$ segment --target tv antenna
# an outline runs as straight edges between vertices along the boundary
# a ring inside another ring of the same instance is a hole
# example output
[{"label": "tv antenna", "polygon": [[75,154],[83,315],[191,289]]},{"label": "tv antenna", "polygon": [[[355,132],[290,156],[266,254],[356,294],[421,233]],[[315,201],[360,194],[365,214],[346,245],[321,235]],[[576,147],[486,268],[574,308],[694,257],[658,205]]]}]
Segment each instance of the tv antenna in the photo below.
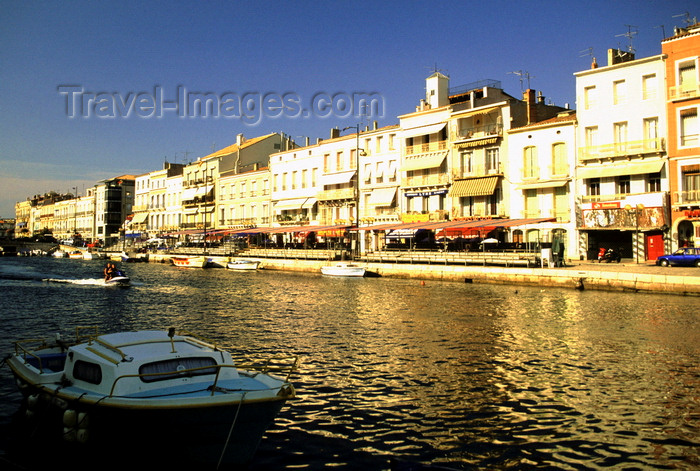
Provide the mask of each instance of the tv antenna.
[{"label": "tv antenna", "polygon": [[655,29],[660,28],[662,29],[662,40],[666,38],[665,29],[665,25],[662,24],[654,27]]},{"label": "tv antenna", "polygon": [[526,71],[519,70],[519,71],[508,72],[511,74],[518,75],[520,84],[521,91],[525,91],[523,89],[523,80],[526,79],[527,81],[527,89],[530,89],[530,78],[534,78],[534,76],[532,76]]},{"label": "tv antenna", "polygon": [[685,12],[683,13],[678,15],[674,15],[673,18],[684,18],[683,22],[685,23],[686,27],[693,25],[693,24],[697,23],[697,19],[695,17],[691,19],[689,12]]},{"label": "tv antenna", "polygon": [[426,68],[429,70],[434,73],[440,73],[448,77],[449,77],[447,70],[438,68],[438,67],[436,62],[432,68],[428,67]]},{"label": "tv antenna", "polygon": [[[633,37],[639,32],[636,30],[637,26],[627,24],[628,32],[626,33],[621,34],[614,36],[617,37],[627,37],[629,41],[629,45],[627,49],[628,53],[633,53],[636,51],[633,47],[632,41]],[[632,28],[636,28],[635,29],[633,32]]]}]

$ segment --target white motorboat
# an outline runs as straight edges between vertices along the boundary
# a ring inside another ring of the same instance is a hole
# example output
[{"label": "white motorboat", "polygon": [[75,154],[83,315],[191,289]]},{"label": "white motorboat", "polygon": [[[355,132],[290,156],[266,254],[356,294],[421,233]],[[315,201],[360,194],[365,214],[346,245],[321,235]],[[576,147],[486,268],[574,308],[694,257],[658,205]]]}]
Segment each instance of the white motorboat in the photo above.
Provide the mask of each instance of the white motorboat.
[{"label": "white motorboat", "polygon": [[26,400],[27,414],[46,414],[46,420],[57,421],[56,436],[101,450],[137,457],[153,455],[154,450],[176,450],[174,457],[180,462],[205,463],[238,467],[249,463],[262,436],[287,400],[295,397],[295,390],[287,379],[297,365],[297,358],[273,359],[257,369],[235,365],[230,353],[191,335],[176,335],[174,330],[129,332],[98,335],[96,329],[86,336],[84,330],[76,329],[76,342],[69,345],[57,338],[54,343],[36,339],[15,342],[15,352],[6,359]]},{"label": "white motorboat", "polygon": [[339,262],[333,265],[320,267],[322,274],[332,276],[357,277],[364,277],[366,272],[366,268],[353,263],[345,262]]},{"label": "white motorboat", "polygon": [[204,256],[177,256],[171,258],[172,264],[178,267],[195,268],[203,268],[207,266],[208,262],[208,258]]},{"label": "white motorboat", "polygon": [[65,251],[61,250],[56,250],[52,253],[52,257],[59,258],[66,258],[68,255]]},{"label": "white motorboat", "polygon": [[243,259],[236,259],[227,263],[226,268],[232,270],[257,270],[261,262],[257,260]]},{"label": "white motorboat", "polygon": [[68,254],[68,258],[73,259],[78,259],[82,260],[84,259],[83,252],[79,251],[73,251]]}]

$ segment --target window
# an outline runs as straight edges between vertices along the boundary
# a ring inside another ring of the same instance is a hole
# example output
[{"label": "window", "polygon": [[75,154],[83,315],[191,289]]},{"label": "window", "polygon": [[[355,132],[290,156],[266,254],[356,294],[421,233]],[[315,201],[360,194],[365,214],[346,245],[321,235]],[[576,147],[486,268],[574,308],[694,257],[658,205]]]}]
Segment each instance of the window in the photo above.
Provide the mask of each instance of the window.
[{"label": "window", "polygon": [[462,176],[470,174],[472,171],[472,151],[464,151],[460,153],[460,168]]},{"label": "window", "polygon": [[658,130],[658,117],[653,117],[651,118],[646,118],[643,120],[644,136],[645,141],[644,144],[644,149],[647,150],[660,149],[660,144]]},{"label": "window", "polygon": [[102,375],[101,368],[99,364],[92,363],[81,360],[77,360],[73,368],[73,377],[77,380],[84,381],[93,384],[100,384],[102,380]]},{"label": "window", "polygon": [[587,184],[587,195],[590,196],[599,196],[600,194],[600,179],[598,178],[594,178],[592,179],[588,179]]},{"label": "window", "polygon": [[645,100],[656,98],[657,94],[658,83],[657,79],[656,74],[650,74],[642,77],[642,99]]},{"label": "window", "polygon": [[529,146],[524,148],[523,169],[523,178],[527,179],[530,178],[537,178],[539,173],[538,171],[537,150],[536,146]]},{"label": "window", "polygon": [[684,95],[692,93],[696,91],[698,82],[695,59],[691,59],[679,63],[678,68],[678,84],[680,88],[680,92]]},{"label": "window", "polygon": [[525,207],[526,217],[531,217],[539,215],[539,211],[537,193],[537,189],[529,189],[525,191]]},{"label": "window", "polygon": [[682,190],[684,201],[700,201],[700,166],[694,165],[682,167],[683,179],[683,186]]},{"label": "window", "polygon": [[596,100],[596,87],[594,86],[584,87],[584,109],[590,109],[595,106]]},{"label": "window", "polygon": [[626,102],[626,95],[627,93],[625,80],[621,80],[613,82],[613,104],[622,104]]},{"label": "window", "polygon": [[181,358],[165,360],[144,364],[139,369],[139,373],[143,382],[151,382],[202,375],[212,374],[216,374],[216,362],[213,358],[207,357],[193,357],[189,358]]},{"label": "window", "polygon": [[617,194],[629,194],[631,193],[630,188],[630,177],[628,176],[619,176],[617,179]]},{"label": "window", "polygon": [[552,145],[552,175],[568,175],[568,169],[566,151],[566,143],[556,143]]},{"label": "window", "polygon": [[302,174],[301,187],[303,188],[307,188],[308,170],[306,169],[302,169]]},{"label": "window", "polygon": [[697,108],[691,108],[680,111],[680,142],[681,146],[698,146],[698,141],[699,127],[697,115]]},{"label": "window", "polygon": [[653,173],[648,175],[647,182],[647,192],[661,192],[661,174],[657,172],[658,173]]},{"label": "window", "polygon": [[619,122],[613,124],[613,129],[615,149],[618,152],[625,152],[627,144],[627,122]]},{"label": "window", "polygon": [[487,173],[499,173],[499,148],[491,148],[486,150],[486,167]]},{"label": "window", "polygon": [[588,147],[592,147],[597,145],[598,137],[598,126],[585,127],[585,145]]}]

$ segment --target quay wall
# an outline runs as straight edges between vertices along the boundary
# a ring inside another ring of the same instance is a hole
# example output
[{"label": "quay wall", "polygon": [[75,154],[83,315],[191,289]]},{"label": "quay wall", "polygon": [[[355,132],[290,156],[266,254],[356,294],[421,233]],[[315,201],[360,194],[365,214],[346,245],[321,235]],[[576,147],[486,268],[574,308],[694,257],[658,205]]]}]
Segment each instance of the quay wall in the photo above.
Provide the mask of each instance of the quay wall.
[{"label": "quay wall", "polygon": [[[467,283],[483,283],[540,286],[581,289],[700,296],[700,276],[681,276],[670,274],[636,273],[633,266],[627,269],[611,271],[588,268],[537,268],[461,265],[374,263],[361,263],[366,267],[370,276],[376,276],[425,280],[434,280]],[[293,271],[319,273],[322,266],[327,265],[329,261],[263,258],[255,258],[261,261],[261,268],[268,270]],[[153,262],[169,262],[170,255],[165,254],[151,255],[148,259]],[[226,257],[211,257],[218,260],[220,266],[225,266]]]}]

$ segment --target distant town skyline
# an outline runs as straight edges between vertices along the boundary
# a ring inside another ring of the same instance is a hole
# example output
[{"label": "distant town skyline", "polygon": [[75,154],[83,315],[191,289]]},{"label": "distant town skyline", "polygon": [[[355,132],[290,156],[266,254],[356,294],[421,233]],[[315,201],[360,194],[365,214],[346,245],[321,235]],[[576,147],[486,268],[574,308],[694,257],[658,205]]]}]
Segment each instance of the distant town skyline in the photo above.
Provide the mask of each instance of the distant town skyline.
[{"label": "distant town skyline", "polygon": [[51,191],[83,193],[98,181],[124,174],[140,174],[161,168],[165,160],[182,164],[234,143],[238,132],[250,137],[280,131],[303,145],[305,139],[328,138],[330,129],[377,121],[380,126],[398,124],[398,116],[412,111],[424,95],[424,79],[437,69],[451,78],[451,87],[484,79],[500,80],[504,91],[518,98],[527,87],[541,91],[548,103],[576,108],[574,73],[589,68],[593,57],[603,66],[608,48],[633,49],[638,58],[661,54],[661,40],[696,17],[693,1],[596,1],[588,2],[444,2],[433,4],[366,2],[317,4],[309,2],[243,2],[198,5],[190,2],[124,2],[117,7],[89,2],[73,2],[69,4],[7,2],[0,23],[0,126],[0,217],[14,217],[14,202]]}]

